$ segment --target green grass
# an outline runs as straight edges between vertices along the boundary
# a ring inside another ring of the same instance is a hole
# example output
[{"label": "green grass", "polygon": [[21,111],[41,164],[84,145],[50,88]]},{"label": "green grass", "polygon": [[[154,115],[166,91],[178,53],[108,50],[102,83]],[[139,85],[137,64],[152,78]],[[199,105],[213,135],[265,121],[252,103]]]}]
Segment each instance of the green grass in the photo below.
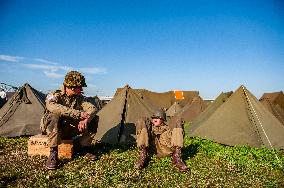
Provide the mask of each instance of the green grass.
[{"label": "green grass", "polygon": [[72,160],[61,160],[59,169],[54,171],[48,171],[44,167],[47,157],[28,157],[27,152],[27,142],[28,138],[18,138],[12,139],[4,138],[0,138],[0,187],[141,187],[246,187],[284,187],[284,172],[275,156],[276,153],[283,165],[284,163],[284,155],[283,151],[276,151],[265,148],[254,148],[246,146],[236,147],[230,147],[197,138],[190,138],[186,137],[183,152],[183,157],[190,169],[188,173],[181,173],[172,168],[171,163],[171,158],[169,157],[159,159],[154,156],[147,167],[142,170],[137,170],[132,167],[138,157],[138,151],[136,147],[116,146],[112,147],[99,145],[94,147],[100,157],[98,161],[90,162],[82,157],[78,157]]}]

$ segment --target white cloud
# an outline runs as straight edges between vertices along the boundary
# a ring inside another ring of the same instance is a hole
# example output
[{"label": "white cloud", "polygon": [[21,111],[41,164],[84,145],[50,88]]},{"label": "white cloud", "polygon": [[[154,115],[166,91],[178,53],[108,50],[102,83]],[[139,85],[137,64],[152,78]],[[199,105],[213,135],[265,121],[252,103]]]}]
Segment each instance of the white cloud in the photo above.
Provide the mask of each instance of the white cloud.
[{"label": "white cloud", "polygon": [[38,58],[34,58],[34,62],[35,61],[47,64],[56,65],[59,63],[51,61],[44,59]]},{"label": "white cloud", "polygon": [[[64,66],[60,66],[44,64],[23,64],[23,66],[24,66],[31,69],[36,69],[43,70],[44,75],[45,75],[50,78],[60,78],[64,77],[65,72],[69,71],[73,69],[72,67]],[[58,72],[63,71],[64,71],[64,74]]]},{"label": "white cloud", "polygon": [[4,55],[0,55],[0,61],[15,62],[19,62],[19,61],[24,59],[24,57],[14,56]]},{"label": "white cloud", "polygon": [[56,66],[43,64],[25,64],[22,66],[24,66],[28,68],[35,69],[43,69],[45,70],[56,71],[60,69]]},{"label": "white cloud", "polygon": [[50,71],[52,72],[47,71],[43,71],[43,72],[47,77],[52,78],[61,78],[65,76],[63,74],[59,74],[55,72]]},{"label": "white cloud", "polygon": [[83,68],[80,68],[79,70],[84,73],[89,74],[103,74],[107,73],[107,72],[106,68],[91,67],[87,67]]},{"label": "white cloud", "polygon": [[51,71],[55,72],[54,71],[62,70],[67,71],[74,69],[72,67],[62,66],[51,65],[43,64],[25,64],[22,66],[28,67],[26,68],[37,69],[41,69]]},{"label": "white cloud", "polygon": [[[26,60],[33,61],[36,63],[28,63],[22,62],[22,64],[21,65],[29,69],[34,69],[41,70],[44,74],[45,75],[50,78],[61,78],[69,71],[74,70],[74,68],[67,66],[63,66],[56,62],[40,58],[31,58],[15,56],[7,55],[0,55],[0,61],[15,62],[19,62],[25,59]],[[106,74],[107,72],[106,68],[96,67],[81,67],[83,68],[78,68],[79,71],[85,74]]]}]

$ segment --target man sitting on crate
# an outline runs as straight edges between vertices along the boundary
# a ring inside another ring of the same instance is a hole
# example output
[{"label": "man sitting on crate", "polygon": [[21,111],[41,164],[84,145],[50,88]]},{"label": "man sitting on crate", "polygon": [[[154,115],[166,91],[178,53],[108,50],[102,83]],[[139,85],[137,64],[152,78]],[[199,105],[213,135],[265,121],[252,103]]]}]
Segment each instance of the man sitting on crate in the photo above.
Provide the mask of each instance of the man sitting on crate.
[{"label": "man sitting on crate", "polygon": [[63,86],[61,90],[57,90],[48,94],[46,98],[46,109],[44,115],[41,120],[41,125],[40,125],[42,133],[48,135],[48,142],[50,149],[50,154],[46,164],[47,169],[53,170],[57,168],[58,164],[58,146],[61,142],[61,140],[66,140],[71,139],[79,135],[82,135],[79,137],[80,149],[80,153],[85,155],[85,157],[91,160],[95,160],[96,156],[91,153],[91,147],[92,140],[95,135],[94,130],[95,125],[93,120],[97,112],[97,108],[92,104],[82,95],[83,87],[87,87],[85,81],[85,77],[80,73],[76,71],[71,71],[66,74],[64,81]]}]

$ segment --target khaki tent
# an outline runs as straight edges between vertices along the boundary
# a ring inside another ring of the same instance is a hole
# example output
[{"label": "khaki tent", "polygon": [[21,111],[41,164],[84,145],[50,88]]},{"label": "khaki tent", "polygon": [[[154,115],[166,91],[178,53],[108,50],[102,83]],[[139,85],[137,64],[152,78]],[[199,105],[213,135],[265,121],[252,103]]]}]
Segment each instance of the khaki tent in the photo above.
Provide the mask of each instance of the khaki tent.
[{"label": "khaki tent", "polygon": [[262,146],[280,148],[284,148],[284,126],[269,112],[265,108],[243,85],[235,91],[227,101],[218,108],[201,124],[197,127],[191,127],[189,131],[191,136],[198,136],[204,138],[213,140],[220,143],[233,146],[236,145],[248,145],[258,147]]},{"label": "khaki tent", "polygon": [[95,97],[87,97],[88,101],[92,103],[94,105],[95,105],[98,110],[101,110],[103,108],[103,104],[101,100],[100,100],[98,96],[93,96]]},{"label": "khaki tent", "polygon": [[6,94],[7,96],[8,101],[10,98],[12,98],[12,96],[16,93],[14,92],[7,92]]},{"label": "khaki tent", "polygon": [[227,99],[231,96],[233,92],[231,91],[229,92],[221,93],[208,108],[207,108],[194,120],[190,126],[193,130],[201,124],[206,120],[207,120],[209,116],[215,112],[223,103],[227,101]]},{"label": "khaki tent", "polygon": [[192,102],[194,98],[199,97],[199,92],[197,91],[183,91],[183,93],[184,99],[182,100],[176,100],[174,101],[178,101],[181,106],[183,107]]},{"label": "khaki tent", "polygon": [[147,116],[148,117],[152,115],[155,110],[155,108],[141,99],[139,95],[132,89],[128,86],[125,86],[123,89],[116,93],[114,97],[109,103],[105,105],[103,109],[97,114],[98,118],[98,124],[97,133],[95,139],[102,142],[107,143],[113,144],[122,143],[135,143],[135,133],[136,127],[135,129],[135,124],[138,119],[143,116]]},{"label": "khaki tent", "polygon": [[260,101],[264,99],[269,99],[270,101],[273,105],[278,105],[283,111],[284,109],[284,95],[282,91],[278,92],[268,93],[264,93],[262,97],[261,96]]},{"label": "khaki tent", "polygon": [[268,99],[270,98],[261,98],[260,101],[268,111],[272,113],[284,126],[284,111],[278,104],[274,104]]},{"label": "khaki tent", "polygon": [[214,101],[215,100],[211,100],[207,99],[208,100],[203,100],[205,104],[205,105],[209,107]]},{"label": "khaki tent", "polygon": [[166,111],[166,115],[169,117],[172,117],[182,109],[182,108],[178,102],[174,102],[174,104]]},{"label": "khaki tent", "polygon": [[[154,92],[144,89],[134,89],[135,91],[141,99],[143,99],[146,103],[154,105],[157,108],[169,109],[174,102],[178,102],[182,107],[193,100],[193,98],[199,96],[199,92],[197,91],[183,91],[183,95],[184,99],[178,100],[179,99],[175,99],[175,95],[174,91],[170,91],[161,93]],[[118,88],[115,95],[121,91],[122,89],[123,88]]]},{"label": "khaki tent", "polygon": [[7,102],[0,110],[0,136],[7,137],[13,137],[25,135],[34,135],[40,133],[40,120],[44,112],[45,105],[44,103],[45,95],[31,87],[29,84],[25,84],[20,88],[16,92]]},{"label": "khaki tent", "polygon": [[172,104],[174,99],[173,97],[173,93],[171,91],[162,93],[158,93],[150,91],[144,89],[139,91],[138,92],[139,96],[145,101],[150,104],[152,104],[156,106],[158,108],[168,109]]},{"label": "khaki tent", "polygon": [[181,117],[184,121],[191,122],[202,112],[207,108],[207,105],[200,96],[198,96],[193,99],[191,103],[189,103],[180,110],[175,116]]}]

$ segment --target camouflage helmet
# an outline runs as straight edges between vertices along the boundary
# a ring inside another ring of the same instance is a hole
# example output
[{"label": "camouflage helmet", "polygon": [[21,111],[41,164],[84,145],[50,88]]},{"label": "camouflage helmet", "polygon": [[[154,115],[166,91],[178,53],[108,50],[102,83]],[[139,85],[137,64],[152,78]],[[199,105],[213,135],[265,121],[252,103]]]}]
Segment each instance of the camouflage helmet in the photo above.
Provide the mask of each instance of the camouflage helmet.
[{"label": "camouflage helmet", "polygon": [[151,117],[152,118],[157,118],[161,119],[165,121],[166,119],[166,114],[164,110],[160,109],[159,109],[155,111]]},{"label": "camouflage helmet", "polygon": [[80,73],[76,71],[71,71],[67,73],[64,80],[64,86],[71,87],[87,87],[85,80],[85,77]]}]

